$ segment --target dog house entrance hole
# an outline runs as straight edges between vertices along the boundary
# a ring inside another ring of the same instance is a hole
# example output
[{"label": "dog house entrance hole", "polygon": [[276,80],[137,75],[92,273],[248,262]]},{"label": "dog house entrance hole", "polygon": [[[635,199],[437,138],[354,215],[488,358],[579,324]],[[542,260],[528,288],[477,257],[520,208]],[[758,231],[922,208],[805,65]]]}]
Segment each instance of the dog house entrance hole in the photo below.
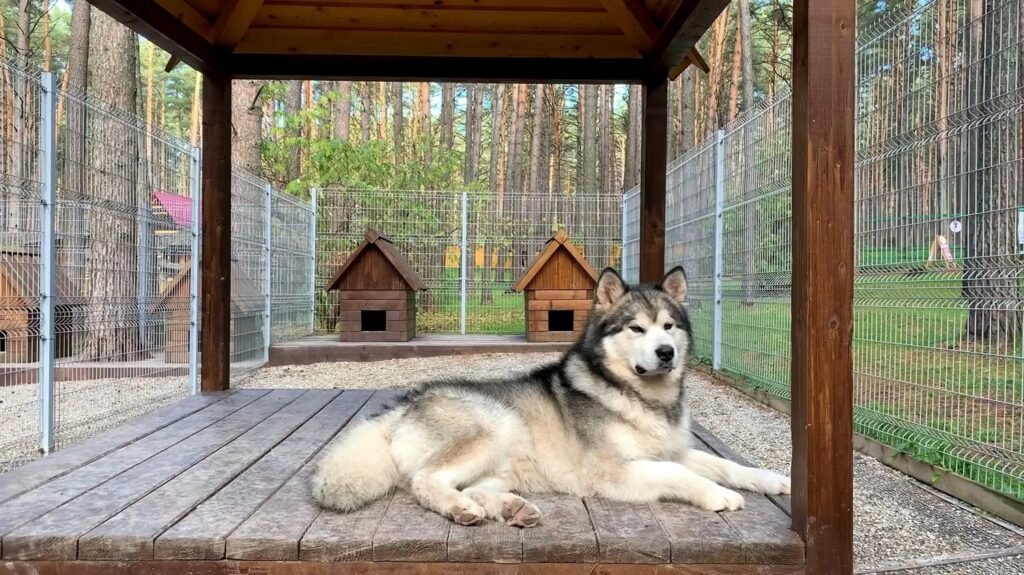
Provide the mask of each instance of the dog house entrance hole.
[{"label": "dog house entrance hole", "polygon": [[548,331],[555,332],[569,332],[573,331],[574,323],[574,310],[550,310],[548,318]]},{"label": "dog house entrance hole", "polygon": [[361,310],[361,331],[368,332],[379,332],[387,330],[386,314],[386,310]]}]

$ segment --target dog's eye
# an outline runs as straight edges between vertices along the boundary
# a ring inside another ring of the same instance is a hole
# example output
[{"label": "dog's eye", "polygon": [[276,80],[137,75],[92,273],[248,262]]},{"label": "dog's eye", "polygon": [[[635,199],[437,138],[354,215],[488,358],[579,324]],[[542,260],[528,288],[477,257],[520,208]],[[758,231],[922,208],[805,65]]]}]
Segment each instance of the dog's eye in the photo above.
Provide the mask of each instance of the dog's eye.
[{"label": "dog's eye", "polygon": [[630,329],[632,332],[641,334],[645,332],[645,330],[641,327],[637,325],[632,325],[631,324]]},{"label": "dog's eye", "polygon": [[664,329],[667,331],[671,330],[674,326],[672,323],[667,323],[664,325]]}]

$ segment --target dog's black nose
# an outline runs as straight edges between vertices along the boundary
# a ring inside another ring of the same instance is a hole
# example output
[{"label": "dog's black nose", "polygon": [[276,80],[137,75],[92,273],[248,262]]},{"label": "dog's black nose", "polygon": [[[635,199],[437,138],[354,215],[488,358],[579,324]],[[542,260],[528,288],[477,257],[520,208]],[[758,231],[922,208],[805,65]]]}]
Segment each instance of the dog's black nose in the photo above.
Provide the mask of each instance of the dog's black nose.
[{"label": "dog's black nose", "polygon": [[669,345],[663,345],[658,347],[655,351],[656,355],[661,361],[666,363],[671,361],[674,357],[675,351],[673,347]]}]

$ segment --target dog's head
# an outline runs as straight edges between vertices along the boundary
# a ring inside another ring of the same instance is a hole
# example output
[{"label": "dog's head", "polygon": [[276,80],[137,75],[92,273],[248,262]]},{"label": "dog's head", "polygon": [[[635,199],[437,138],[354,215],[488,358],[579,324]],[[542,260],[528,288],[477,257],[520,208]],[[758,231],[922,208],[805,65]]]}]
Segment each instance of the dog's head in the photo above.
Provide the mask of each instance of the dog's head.
[{"label": "dog's head", "polygon": [[627,285],[616,271],[609,268],[602,272],[595,290],[594,308],[585,339],[599,356],[606,369],[620,379],[635,385],[677,383],[684,372],[692,341],[692,329],[684,304],[687,292],[687,282],[683,268],[675,267],[657,284]]}]

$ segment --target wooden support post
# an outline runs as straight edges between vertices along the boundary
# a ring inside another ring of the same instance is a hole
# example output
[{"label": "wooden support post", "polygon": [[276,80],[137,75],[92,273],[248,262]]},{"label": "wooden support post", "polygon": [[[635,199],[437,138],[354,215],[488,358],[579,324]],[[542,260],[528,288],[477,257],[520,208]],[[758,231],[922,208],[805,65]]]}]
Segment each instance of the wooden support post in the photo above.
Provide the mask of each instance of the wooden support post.
[{"label": "wooden support post", "polygon": [[230,371],[231,255],[230,250],[231,232],[230,221],[231,199],[231,82],[228,76],[206,74],[204,78],[202,94],[203,113],[202,126],[202,239],[201,278],[202,308],[201,355],[201,391],[206,392],[228,390]]},{"label": "wooden support post", "polygon": [[793,95],[793,207],[792,371],[793,495],[792,501],[794,528],[806,541],[807,572],[818,574],[852,574],[852,334],[854,207],[855,0],[797,0],[794,4]]},{"label": "wooden support post", "polygon": [[655,282],[661,280],[664,273],[666,177],[667,161],[667,82],[664,77],[644,84],[643,96],[642,153],[640,211],[640,233],[639,278],[641,282]]}]

